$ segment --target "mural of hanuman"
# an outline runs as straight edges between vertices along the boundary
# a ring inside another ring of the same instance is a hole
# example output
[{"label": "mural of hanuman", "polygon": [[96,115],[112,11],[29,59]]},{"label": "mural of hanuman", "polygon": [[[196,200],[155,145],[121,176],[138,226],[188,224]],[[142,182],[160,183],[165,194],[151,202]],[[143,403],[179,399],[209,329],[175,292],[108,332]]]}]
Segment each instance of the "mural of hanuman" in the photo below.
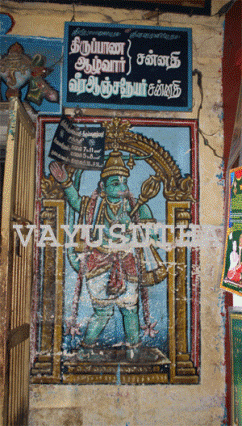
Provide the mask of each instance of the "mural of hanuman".
[{"label": "mural of hanuman", "polygon": [[[145,333],[153,338],[157,331],[153,329],[156,323],[151,324],[149,317],[148,300],[148,291],[147,286],[156,284],[164,280],[167,274],[166,268],[152,244],[147,248],[114,249],[109,246],[110,239],[115,243],[119,242],[117,235],[110,232],[111,225],[115,224],[125,230],[125,237],[131,239],[130,223],[140,224],[150,222],[155,222],[150,209],[147,204],[140,205],[134,214],[132,212],[136,203],[128,188],[127,179],[130,173],[122,158],[122,153],[116,148],[110,154],[101,172],[101,178],[98,187],[90,197],[80,196],[66,170],[64,165],[54,162],[50,163],[50,170],[56,181],[60,183],[63,189],[65,197],[70,206],[79,214],[79,224],[92,225],[92,230],[97,225],[104,225],[103,232],[102,245],[95,247],[86,247],[80,266],[73,302],[71,320],[69,324],[69,331],[73,333],[77,328],[76,322],[78,311],[78,305],[84,276],[93,307],[93,314],[89,321],[79,354],[80,359],[96,360],[94,348],[101,333],[113,315],[115,304],[119,309],[122,315],[126,344],[126,361],[138,361],[141,355],[140,328],[138,312],[139,290],[141,294],[145,326]],[[93,241],[98,236],[93,232]]]}]

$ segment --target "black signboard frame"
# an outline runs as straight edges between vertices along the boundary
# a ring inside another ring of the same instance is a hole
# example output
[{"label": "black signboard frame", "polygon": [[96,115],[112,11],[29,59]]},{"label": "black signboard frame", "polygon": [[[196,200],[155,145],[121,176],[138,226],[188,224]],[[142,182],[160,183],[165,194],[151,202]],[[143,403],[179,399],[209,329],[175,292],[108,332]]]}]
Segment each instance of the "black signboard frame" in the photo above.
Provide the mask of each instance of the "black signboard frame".
[{"label": "black signboard frame", "polygon": [[[168,12],[177,13],[188,14],[189,16],[196,15],[205,15],[210,16],[211,12],[211,0],[189,0],[184,4],[184,0],[118,0],[114,2],[111,0],[105,0],[105,2],[102,0],[82,0],[82,5],[100,6],[105,7],[133,9],[140,9],[164,13]],[[41,3],[51,3],[66,4],[70,4],[70,0],[40,0]],[[80,4],[80,0],[73,0],[71,4]],[[33,0],[25,0],[25,2],[33,2]]]},{"label": "black signboard frame", "polygon": [[77,106],[84,108],[100,108],[145,110],[188,111],[192,110],[192,30],[188,28],[176,28],[141,26],[132,26],[113,24],[65,22],[64,49],[63,98],[63,106],[73,108]]},{"label": "black signboard frame", "polygon": [[[176,1],[154,0],[118,0],[114,2],[111,0],[105,0],[105,3],[101,0],[82,0],[82,4],[86,4],[96,6],[102,6],[116,8],[140,9],[147,10],[155,10],[164,13],[168,12],[177,13],[189,14],[189,16],[196,15],[206,15],[210,16],[211,12],[211,0],[197,1],[199,0],[192,0],[185,2],[181,0]],[[74,1],[74,3],[78,3],[78,0]]]}]

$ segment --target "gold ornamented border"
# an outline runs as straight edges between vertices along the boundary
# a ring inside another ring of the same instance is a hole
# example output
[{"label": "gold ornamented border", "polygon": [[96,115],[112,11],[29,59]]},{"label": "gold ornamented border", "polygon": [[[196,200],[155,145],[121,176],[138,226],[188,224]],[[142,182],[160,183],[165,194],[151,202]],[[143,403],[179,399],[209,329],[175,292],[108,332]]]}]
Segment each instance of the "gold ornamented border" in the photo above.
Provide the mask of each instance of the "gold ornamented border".
[{"label": "gold ornamented border", "polygon": [[[96,383],[101,384],[107,383],[111,384],[117,383],[117,364],[110,369],[106,363],[101,372],[100,367],[90,364],[90,369],[87,374],[86,368],[75,367],[74,372],[71,362],[63,361],[61,352],[62,336],[63,279],[64,265],[64,256],[63,252],[64,238],[63,231],[59,225],[64,223],[65,207],[62,191],[50,175],[50,178],[43,177],[41,184],[44,211],[43,216],[48,217],[48,213],[52,212],[57,220],[55,224],[57,238],[61,245],[48,253],[48,245],[46,248],[44,274],[48,273],[48,262],[53,261],[54,254],[55,272],[55,296],[54,329],[49,348],[45,347],[37,357],[32,372],[32,383],[74,383],[85,384]],[[132,370],[138,367],[129,365],[130,372],[122,364],[120,368],[119,379],[120,384],[182,383],[191,384],[198,384],[199,378],[187,349],[186,292],[186,247],[179,248],[175,247],[167,253],[167,261],[169,266],[168,281],[169,343],[169,361],[163,372],[160,365],[153,363],[149,373],[143,364],[137,366],[143,371],[136,372]],[[146,160],[155,172],[155,177],[163,182],[163,194],[166,200],[167,224],[174,225],[182,224],[188,226],[191,216],[191,205],[194,201],[193,194],[193,182],[192,177],[182,178],[179,168],[169,153],[152,140],[129,130],[131,126],[130,121],[117,118],[101,123],[106,129],[105,150],[111,150],[115,146],[121,150],[137,156],[149,156]],[[175,236],[168,230],[168,242],[174,242]],[[44,321],[49,319],[43,319],[42,335],[44,330]],[[74,172],[70,170],[69,177]],[[179,269],[176,264],[178,260]]]}]

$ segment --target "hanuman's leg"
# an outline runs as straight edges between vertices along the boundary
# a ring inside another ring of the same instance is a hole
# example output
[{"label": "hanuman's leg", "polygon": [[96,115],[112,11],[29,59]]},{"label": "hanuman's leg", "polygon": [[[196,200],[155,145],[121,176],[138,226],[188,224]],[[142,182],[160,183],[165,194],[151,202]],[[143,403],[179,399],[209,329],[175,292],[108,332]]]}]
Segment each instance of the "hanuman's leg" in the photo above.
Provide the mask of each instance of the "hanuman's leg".
[{"label": "hanuman's leg", "polygon": [[139,325],[138,308],[139,307],[135,306],[131,308],[133,309],[121,308],[120,309],[120,310],[123,316],[123,320],[126,339],[126,343],[127,343],[131,346],[136,346],[139,342],[139,333],[140,329]]},{"label": "hanuman's leg", "polygon": [[85,337],[84,340],[84,344],[89,345],[93,345],[96,341],[108,322],[113,315],[114,311],[114,307],[112,306],[107,306],[103,307],[94,307],[94,313],[91,318],[88,324]]}]

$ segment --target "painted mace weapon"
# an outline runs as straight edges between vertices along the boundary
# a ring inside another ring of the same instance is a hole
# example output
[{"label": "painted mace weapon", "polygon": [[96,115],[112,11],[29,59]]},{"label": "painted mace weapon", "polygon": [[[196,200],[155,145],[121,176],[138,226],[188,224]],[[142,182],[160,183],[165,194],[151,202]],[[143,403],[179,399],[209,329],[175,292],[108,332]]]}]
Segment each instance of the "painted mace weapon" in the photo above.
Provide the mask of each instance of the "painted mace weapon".
[{"label": "painted mace weapon", "polygon": [[145,181],[143,183],[141,187],[141,192],[138,199],[136,204],[130,214],[130,216],[132,216],[136,213],[140,206],[146,203],[151,199],[155,197],[159,192],[160,191],[161,177],[158,175],[152,175]]}]

